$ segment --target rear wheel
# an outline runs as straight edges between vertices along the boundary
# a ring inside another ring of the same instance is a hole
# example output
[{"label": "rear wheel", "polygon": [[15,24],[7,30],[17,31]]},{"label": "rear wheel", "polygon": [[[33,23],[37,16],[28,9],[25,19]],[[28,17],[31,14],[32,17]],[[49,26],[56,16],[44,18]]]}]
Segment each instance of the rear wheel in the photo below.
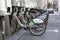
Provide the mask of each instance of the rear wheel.
[{"label": "rear wheel", "polygon": [[30,28],[30,32],[34,35],[37,36],[41,35],[46,31],[46,27],[45,23],[44,23],[37,25],[39,27],[35,28]]}]

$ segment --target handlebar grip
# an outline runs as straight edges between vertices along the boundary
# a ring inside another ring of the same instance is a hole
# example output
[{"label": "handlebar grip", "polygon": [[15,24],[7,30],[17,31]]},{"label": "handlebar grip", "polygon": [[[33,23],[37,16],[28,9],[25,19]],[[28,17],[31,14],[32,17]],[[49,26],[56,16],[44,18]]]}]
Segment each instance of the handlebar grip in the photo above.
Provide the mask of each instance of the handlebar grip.
[{"label": "handlebar grip", "polygon": [[12,6],[12,12],[16,12],[16,6]]}]

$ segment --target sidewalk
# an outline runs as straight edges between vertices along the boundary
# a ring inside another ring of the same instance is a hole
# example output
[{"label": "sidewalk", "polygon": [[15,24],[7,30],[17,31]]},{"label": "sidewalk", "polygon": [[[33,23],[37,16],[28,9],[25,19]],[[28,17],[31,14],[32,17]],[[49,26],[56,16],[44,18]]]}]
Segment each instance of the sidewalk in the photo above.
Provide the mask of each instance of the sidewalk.
[{"label": "sidewalk", "polygon": [[4,40],[16,40],[20,38],[22,35],[23,37],[23,34],[27,31],[23,29],[22,29],[20,30],[12,35],[13,36],[6,37],[6,39]]}]

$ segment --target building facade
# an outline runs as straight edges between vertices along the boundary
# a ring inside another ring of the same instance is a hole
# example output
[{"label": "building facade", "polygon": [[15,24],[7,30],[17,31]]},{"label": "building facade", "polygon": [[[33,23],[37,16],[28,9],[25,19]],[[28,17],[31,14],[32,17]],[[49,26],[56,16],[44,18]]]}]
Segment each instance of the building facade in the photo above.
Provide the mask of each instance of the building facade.
[{"label": "building facade", "polygon": [[47,0],[37,0],[37,2],[38,8],[44,9],[42,8],[47,8]]},{"label": "building facade", "polygon": [[57,0],[58,6],[58,10],[60,10],[60,0]]},{"label": "building facade", "polygon": [[20,6],[27,7],[39,8],[44,9],[42,8],[47,8],[47,0],[12,0],[12,5],[16,5]]},{"label": "building facade", "polygon": [[[47,8],[47,0],[23,0],[23,3],[24,7],[30,7],[28,6],[33,7],[43,9],[43,8]],[[21,1],[22,0],[20,0],[20,1]]]},{"label": "building facade", "polygon": [[60,9],[60,0],[54,0],[55,6],[59,11]]}]

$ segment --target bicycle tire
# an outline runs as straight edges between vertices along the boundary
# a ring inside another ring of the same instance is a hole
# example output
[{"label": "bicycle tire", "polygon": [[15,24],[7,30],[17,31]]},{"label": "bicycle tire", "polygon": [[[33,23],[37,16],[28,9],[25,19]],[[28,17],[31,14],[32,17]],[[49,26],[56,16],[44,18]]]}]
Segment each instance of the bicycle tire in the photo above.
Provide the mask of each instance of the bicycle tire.
[{"label": "bicycle tire", "polygon": [[16,28],[17,28],[15,20],[12,18],[11,21],[11,33],[14,34],[12,33],[16,32]]},{"label": "bicycle tire", "polygon": [[[33,32],[31,28],[29,29],[30,33],[36,36],[39,36],[43,34],[44,32],[45,34],[46,28],[46,24],[45,27],[42,31],[41,29],[41,32],[38,34]],[[39,31],[39,30],[38,29],[38,31]]]}]

